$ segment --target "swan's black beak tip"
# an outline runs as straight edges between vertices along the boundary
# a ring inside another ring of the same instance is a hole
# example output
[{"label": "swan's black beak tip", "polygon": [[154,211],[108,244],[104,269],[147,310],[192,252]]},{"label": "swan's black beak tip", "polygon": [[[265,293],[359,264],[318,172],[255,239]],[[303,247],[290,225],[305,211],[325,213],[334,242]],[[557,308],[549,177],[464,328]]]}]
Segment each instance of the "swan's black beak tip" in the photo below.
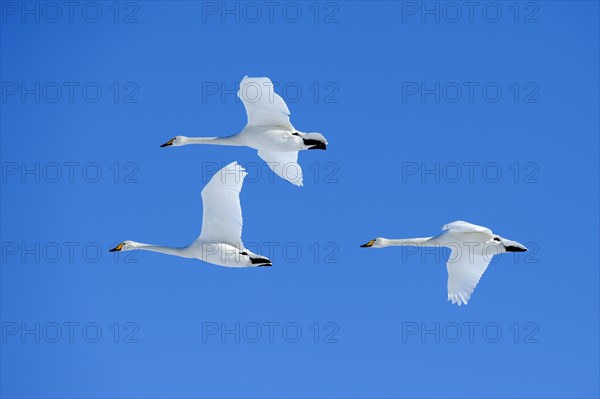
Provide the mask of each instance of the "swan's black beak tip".
[{"label": "swan's black beak tip", "polygon": [[114,252],[121,251],[123,247],[124,244],[122,243],[113,248],[108,251],[110,252]]},{"label": "swan's black beak tip", "polygon": [[362,248],[367,248],[372,247],[375,240],[372,240],[367,243],[360,246]]},{"label": "swan's black beak tip", "polygon": [[175,139],[172,139],[170,140],[165,143],[159,146],[162,148],[170,146],[172,146]]}]

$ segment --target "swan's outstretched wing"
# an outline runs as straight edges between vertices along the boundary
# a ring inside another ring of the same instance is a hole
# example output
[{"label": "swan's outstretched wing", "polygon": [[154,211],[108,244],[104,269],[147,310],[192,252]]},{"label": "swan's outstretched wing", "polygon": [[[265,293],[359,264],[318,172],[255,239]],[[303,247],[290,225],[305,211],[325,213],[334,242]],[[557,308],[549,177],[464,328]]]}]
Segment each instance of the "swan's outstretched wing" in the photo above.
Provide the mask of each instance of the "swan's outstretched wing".
[{"label": "swan's outstretched wing", "polygon": [[486,227],[480,226],[463,221],[454,221],[443,226],[441,230],[448,230],[458,232],[462,232],[466,233],[471,232],[479,232],[488,234],[493,235],[492,231]]},{"label": "swan's outstretched wing", "polygon": [[290,112],[285,102],[274,90],[273,84],[270,79],[265,77],[260,78],[246,77],[241,81],[237,95],[242,101],[247,112],[248,126],[275,126],[282,127],[291,131],[295,130],[291,124],[289,118]]},{"label": "swan's outstretched wing", "polygon": [[451,256],[447,263],[448,277],[448,300],[455,304],[467,304],[471,296],[481,277],[486,270],[491,259],[482,255],[469,255],[467,247],[453,249]]},{"label": "swan's outstretched wing", "polygon": [[273,151],[259,150],[258,154],[269,166],[277,175],[297,186],[303,186],[303,176],[301,167],[297,162],[298,152],[277,152]]},{"label": "swan's outstretched wing", "polygon": [[202,228],[199,240],[222,243],[226,243],[242,246],[241,236],[243,223],[241,207],[239,195],[241,190],[244,179],[247,174],[245,170],[236,162],[232,162],[216,173],[202,191],[203,209],[203,215]]}]

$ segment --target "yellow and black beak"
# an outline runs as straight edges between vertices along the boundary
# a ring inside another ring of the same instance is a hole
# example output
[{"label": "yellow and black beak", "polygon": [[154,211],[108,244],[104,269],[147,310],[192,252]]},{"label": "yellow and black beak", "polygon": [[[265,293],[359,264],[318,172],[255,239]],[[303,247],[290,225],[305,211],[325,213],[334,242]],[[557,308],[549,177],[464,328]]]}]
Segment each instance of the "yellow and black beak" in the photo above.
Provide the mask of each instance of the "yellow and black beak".
[{"label": "yellow and black beak", "polygon": [[112,252],[121,251],[124,245],[124,243],[122,243],[116,246],[116,247],[109,250],[109,252]]},{"label": "yellow and black beak", "polygon": [[174,138],[170,140],[160,146],[161,148],[163,147],[172,146],[175,139],[176,138]]},{"label": "yellow and black beak", "polygon": [[375,241],[376,240],[372,240],[367,243],[362,245],[361,246],[361,247],[366,248],[372,247]]}]

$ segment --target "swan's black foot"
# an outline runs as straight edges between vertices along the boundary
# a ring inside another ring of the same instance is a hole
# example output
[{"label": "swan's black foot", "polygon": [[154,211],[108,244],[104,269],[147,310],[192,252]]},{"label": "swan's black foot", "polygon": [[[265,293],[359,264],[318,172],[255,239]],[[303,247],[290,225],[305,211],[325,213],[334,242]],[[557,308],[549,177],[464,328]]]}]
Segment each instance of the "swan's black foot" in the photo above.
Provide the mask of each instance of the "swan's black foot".
[{"label": "swan's black foot", "polygon": [[314,150],[318,149],[322,150],[326,150],[326,144],[316,140],[304,140],[304,142],[306,145],[310,145],[312,144],[307,144],[307,141],[315,142],[317,143],[313,145],[307,150]]},{"label": "swan's black foot", "polygon": [[254,265],[261,266],[272,266],[272,265],[271,261],[267,258],[261,257],[251,257],[250,259],[252,264]]},{"label": "swan's black foot", "polygon": [[312,139],[306,139],[302,137],[299,133],[295,132],[291,134],[302,138],[305,146],[309,147],[308,150],[313,150],[317,149],[326,150],[326,144],[318,140]]},{"label": "swan's black foot", "polygon": [[303,138],[303,142],[308,148],[309,146],[308,150],[313,150],[317,149],[326,150],[326,144],[318,140],[312,139],[307,139]]}]

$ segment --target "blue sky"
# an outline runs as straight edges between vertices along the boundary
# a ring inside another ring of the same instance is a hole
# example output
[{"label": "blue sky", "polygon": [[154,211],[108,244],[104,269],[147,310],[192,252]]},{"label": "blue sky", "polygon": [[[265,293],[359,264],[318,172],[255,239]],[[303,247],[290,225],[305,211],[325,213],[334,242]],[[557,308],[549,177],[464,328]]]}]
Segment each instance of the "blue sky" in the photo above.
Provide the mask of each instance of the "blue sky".
[{"label": "blue sky", "polygon": [[[270,8],[263,3],[181,2],[83,2],[76,6],[1,1],[1,53],[1,314],[0,395],[11,398],[90,397],[591,397],[599,396],[598,162],[599,158],[598,2],[482,2],[474,9],[455,3],[387,2],[280,2]],[[270,77],[289,105],[293,124],[301,131],[321,131],[330,142],[327,150],[300,153],[306,183],[302,189],[274,178],[252,149],[203,146],[160,149],[159,145],[176,135],[219,136],[235,133],[245,125],[245,111],[233,93],[244,75]],[[197,237],[202,222],[200,192],[215,169],[236,159],[251,172],[241,194],[246,245],[272,258],[273,268],[233,270],[154,253],[114,256],[107,250],[124,239],[167,245],[185,245]],[[530,246],[530,253],[497,257],[483,277],[468,306],[459,308],[446,301],[446,252],[404,249],[366,250],[358,246],[375,237],[428,237],[452,220],[468,220]]]}]

